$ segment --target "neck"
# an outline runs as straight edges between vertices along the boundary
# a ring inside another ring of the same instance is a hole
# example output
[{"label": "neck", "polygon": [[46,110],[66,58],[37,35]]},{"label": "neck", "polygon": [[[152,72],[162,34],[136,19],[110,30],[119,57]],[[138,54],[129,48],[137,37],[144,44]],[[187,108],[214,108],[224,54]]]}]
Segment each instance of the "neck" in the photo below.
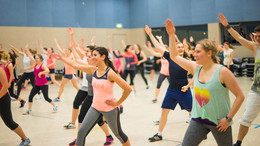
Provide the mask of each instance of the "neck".
[{"label": "neck", "polygon": [[204,70],[208,70],[213,66],[214,66],[215,63],[211,60],[209,61],[207,61],[204,65],[203,63],[203,68]]},{"label": "neck", "polygon": [[102,62],[99,66],[98,64],[98,70],[101,71],[105,71],[107,67],[108,66],[104,63],[106,62]]}]

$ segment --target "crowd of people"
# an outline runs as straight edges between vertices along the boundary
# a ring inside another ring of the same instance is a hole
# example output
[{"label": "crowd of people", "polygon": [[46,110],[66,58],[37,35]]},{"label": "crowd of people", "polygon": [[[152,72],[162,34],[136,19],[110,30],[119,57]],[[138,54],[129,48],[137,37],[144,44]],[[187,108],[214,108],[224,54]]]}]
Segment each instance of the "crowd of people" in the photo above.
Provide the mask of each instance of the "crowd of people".
[{"label": "crowd of people", "polygon": [[[40,41],[38,42],[41,54],[36,50],[30,49],[28,43],[22,51],[10,44],[8,45],[12,48],[8,53],[5,48],[0,50],[0,115],[6,126],[12,130],[21,137],[22,141],[19,146],[28,146],[31,142],[22,129],[12,118],[10,96],[19,101],[22,109],[28,102],[28,109],[22,114],[27,115],[33,112],[32,107],[33,99],[36,94],[42,94],[45,100],[52,105],[52,112],[57,112],[58,108],[55,102],[60,102],[66,83],[70,80],[77,92],[73,102],[72,117],[70,122],[63,127],[67,129],[72,129],[76,128],[76,119],[78,119],[78,131],[77,138],[68,145],[73,146],[84,146],[86,138],[97,122],[106,135],[105,146],[113,144],[114,139],[109,131],[108,126],[116,138],[120,141],[123,146],[130,146],[130,140],[125,132],[121,127],[120,115],[123,111],[123,103],[131,93],[135,95],[138,91],[135,86],[135,75],[139,72],[143,80],[147,90],[151,90],[149,83],[145,75],[144,63],[148,60],[146,55],[139,44],[130,45],[126,45],[124,41],[121,42],[124,53],[122,53],[111,45],[107,48],[98,46],[94,43],[95,37],[92,38],[92,45],[86,46],[82,38],[81,45],[76,41],[75,33],[72,28],[68,28],[68,32],[70,36],[69,48],[63,48],[60,42],[54,39],[59,53],[55,53],[53,48],[46,48],[42,47]],[[233,66],[234,48],[229,42],[225,42],[223,47],[217,43],[216,39],[213,40],[205,39],[195,42],[192,36],[190,38],[190,43],[185,39],[181,42],[177,37],[175,28],[173,22],[168,18],[164,24],[169,38],[169,46],[163,43],[161,36],[154,36],[150,27],[145,25],[145,31],[151,41],[142,46],[156,58],[151,73],[152,80],[154,71],[161,62],[161,66],[155,91],[155,97],[151,99],[152,103],[158,102],[158,97],[162,83],[167,78],[169,84],[161,106],[161,118],[155,123],[159,124],[158,130],[152,137],[147,138],[151,142],[163,140],[163,131],[167,122],[167,118],[170,111],[175,109],[176,105],[179,104],[182,110],[186,110],[189,116],[187,122],[189,125],[182,142],[182,146],[196,146],[206,139],[209,132],[212,133],[218,145],[228,146],[233,145],[232,130],[233,119],[244,101],[245,97],[233,73]],[[256,61],[255,64],[254,83],[247,97],[246,105],[246,109],[243,116],[239,121],[240,125],[238,136],[234,146],[240,146],[249,129],[250,125],[257,116],[260,110],[259,106],[260,98],[259,68],[260,46],[260,26],[256,26],[254,35],[251,40],[247,40],[231,27],[223,14],[219,14],[218,18],[220,22],[227,30],[233,38],[246,48],[252,51]],[[55,79],[55,64],[57,60],[64,62],[65,70],[61,83]],[[50,76],[51,81],[59,88],[59,92],[55,99],[50,99],[49,96],[47,76]],[[24,68],[22,76],[18,80],[15,68],[18,63],[17,58],[19,55],[23,57],[23,64]],[[32,86],[29,96],[28,101],[21,97],[22,86],[26,86],[28,78]],[[115,83],[120,87],[122,92],[120,98],[116,99],[113,93],[113,88]],[[82,71],[82,80],[81,87],[78,88],[76,70]],[[229,91],[235,96],[234,103],[230,102]],[[130,75],[130,84],[126,83],[128,74]],[[17,84],[17,90],[14,89]]]}]

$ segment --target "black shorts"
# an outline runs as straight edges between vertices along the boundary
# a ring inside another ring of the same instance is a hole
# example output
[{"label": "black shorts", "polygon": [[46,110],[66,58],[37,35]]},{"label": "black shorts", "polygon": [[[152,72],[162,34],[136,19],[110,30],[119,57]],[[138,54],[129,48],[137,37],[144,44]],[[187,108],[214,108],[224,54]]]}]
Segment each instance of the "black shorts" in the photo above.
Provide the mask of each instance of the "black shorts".
[{"label": "black shorts", "polygon": [[50,73],[49,71],[49,74],[55,74],[55,69],[49,69]]},{"label": "black shorts", "polygon": [[76,76],[73,74],[65,74],[64,77],[65,78],[70,80],[74,78]]}]

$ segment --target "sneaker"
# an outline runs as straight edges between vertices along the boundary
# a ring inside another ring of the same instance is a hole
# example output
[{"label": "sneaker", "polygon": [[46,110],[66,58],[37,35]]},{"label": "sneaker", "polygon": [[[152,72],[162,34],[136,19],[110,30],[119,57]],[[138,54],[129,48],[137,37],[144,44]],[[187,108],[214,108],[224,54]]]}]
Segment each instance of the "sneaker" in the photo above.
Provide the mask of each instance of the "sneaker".
[{"label": "sneaker", "polygon": [[111,145],[114,140],[112,136],[111,135],[106,138],[106,143],[105,141],[104,146],[108,146]]},{"label": "sneaker", "polygon": [[123,112],[123,107],[121,107],[119,109],[121,115]]},{"label": "sneaker", "polygon": [[41,94],[38,94],[36,97],[37,101],[38,100],[42,98]]},{"label": "sneaker", "polygon": [[153,103],[156,103],[157,101],[157,99],[152,100]]},{"label": "sneaker", "polygon": [[27,115],[31,114],[32,111],[33,110],[30,109],[26,110],[23,114],[23,115]]},{"label": "sneaker", "polygon": [[21,146],[28,146],[31,142],[29,138],[27,139],[22,139],[22,142],[18,145]]},{"label": "sneaker", "polygon": [[148,89],[149,89],[149,85],[145,88]]},{"label": "sneaker", "polygon": [[58,97],[53,100],[55,102],[60,102],[60,97],[59,99]]},{"label": "sneaker", "polygon": [[53,108],[53,112],[57,112],[57,109],[58,111],[56,104]]},{"label": "sneaker", "polygon": [[159,125],[160,121],[158,120],[154,121],[153,121],[155,125]]},{"label": "sneaker", "polygon": [[76,138],[73,142],[69,143],[69,146],[75,146],[76,144],[76,140],[77,140]]},{"label": "sneaker", "polygon": [[162,136],[160,134],[159,136],[157,132],[154,136],[149,138],[148,140],[151,142],[158,141],[162,140]]},{"label": "sneaker", "polygon": [[76,127],[76,125],[75,124],[69,123],[68,125],[64,125],[64,128],[71,129],[77,128]]},{"label": "sneaker", "polygon": [[23,108],[26,102],[27,101],[21,100],[20,103],[20,108]]}]

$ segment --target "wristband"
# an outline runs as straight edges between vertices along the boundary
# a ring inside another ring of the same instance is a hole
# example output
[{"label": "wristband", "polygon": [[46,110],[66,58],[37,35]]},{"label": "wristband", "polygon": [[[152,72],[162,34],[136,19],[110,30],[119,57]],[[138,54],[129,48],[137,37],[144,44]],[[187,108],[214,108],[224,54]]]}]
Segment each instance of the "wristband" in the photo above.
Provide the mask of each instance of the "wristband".
[{"label": "wristband", "polygon": [[227,116],[225,117],[228,122],[231,122],[233,120]]},{"label": "wristband", "polygon": [[231,28],[233,28],[229,25],[228,24],[225,28],[228,30]]}]

